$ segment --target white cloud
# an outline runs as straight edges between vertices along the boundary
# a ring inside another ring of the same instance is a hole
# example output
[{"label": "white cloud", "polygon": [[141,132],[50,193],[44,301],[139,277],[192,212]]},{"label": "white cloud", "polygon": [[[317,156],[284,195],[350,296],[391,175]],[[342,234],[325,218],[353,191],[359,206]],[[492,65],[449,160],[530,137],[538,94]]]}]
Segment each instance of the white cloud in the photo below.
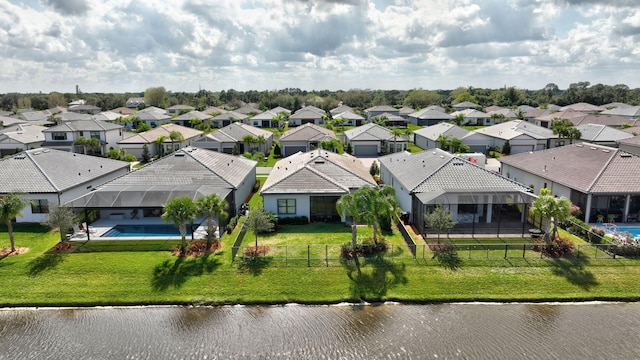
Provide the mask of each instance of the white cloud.
[{"label": "white cloud", "polygon": [[507,84],[536,90],[551,82],[564,86],[577,81],[624,83],[632,87],[640,87],[640,78],[636,77],[640,36],[640,10],[632,0],[605,1],[587,0],[417,0],[413,1],[337,0],[221,0],[214,3],[202,0],[150,1],[114,0],[0,0],[0,59],[4,67],[0,77],[0,92],[21,91],[71,91],[77,83],[86,91],[141,91],[150,86],[162,86],[175,91],[193,91],[199,87],[214,90],[233,88],[240,90],[297,87],[306,89],[393,88],[454,88],[460,86],[500,87]]}]

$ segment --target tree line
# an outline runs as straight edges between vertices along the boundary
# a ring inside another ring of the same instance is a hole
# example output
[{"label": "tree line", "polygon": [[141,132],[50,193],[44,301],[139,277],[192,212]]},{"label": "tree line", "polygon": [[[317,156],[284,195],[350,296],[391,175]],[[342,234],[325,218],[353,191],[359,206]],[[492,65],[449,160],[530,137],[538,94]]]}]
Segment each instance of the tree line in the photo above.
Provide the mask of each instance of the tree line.
[{"label": "tree line", "polygon": [[640,88],[632,89],[623,84],[610,85],[598,84],[592,85],[587,81],[570,84],[567,89],[560,89],[555,83],[549,83],[543,89],[534,90],[506,87],[497,89],[462,87],[451,90],[428,90],[422,89],[400,90],[382,90],[356,89],[332,91],[328,90],[302,90],[298,88],[259,91],[255,90],[241,91],[230,89],[217,92],[202,90],[194,93],[169,91],[162,87],[153,87],[138,93],[66,93],[52,92],[48,94],[31,94],[9,93],[0,95],[0,109],[7,111],[17,111],[21,109],[43,110],[59,106],[66,106],[71,101],[82,99],[88,104],[97,106],[104,111],[126,106],[126,101],[131,97],[145,97],[146,106],[155,106],[164,108],[180,104],[190,105],[198,110],[203,110],[209,107],[227,105],[233,108],[240,107],[242,103],[254,103],[264,110],[280,106],[294,111],[306,105],[312,105],[328,111],[342,104],[361,110],[377,105],[406,106],[419,109],[432,105],[437,105],[449,109],[454,104],[464,101],[476,102],[480,107],[494,106],[511,107],[522,105],[541,107],[551,104],[562,106],[580,102],[602,105],[617,102],[640,106]]}]

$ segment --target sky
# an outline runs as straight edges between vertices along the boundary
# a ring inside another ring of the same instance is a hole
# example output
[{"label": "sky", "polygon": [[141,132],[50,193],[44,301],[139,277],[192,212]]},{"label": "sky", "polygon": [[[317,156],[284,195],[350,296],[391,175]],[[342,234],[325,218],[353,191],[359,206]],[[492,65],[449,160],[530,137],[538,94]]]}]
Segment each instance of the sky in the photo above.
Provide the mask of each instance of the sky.
[{"label": "sky", "polygon": [[453,89],[459,87],[539,89],[552,82],[565,90],[572,83],[585,81],[608,85],[625,84],[632,88],[640,87],[640,0],[229,0],[0,0],[0,93],[74,92],[77,84],[83,92],[141,92],[150,87],[164,86],[168,91],[273,90],[296,87],[305,90],[396,89]]}]

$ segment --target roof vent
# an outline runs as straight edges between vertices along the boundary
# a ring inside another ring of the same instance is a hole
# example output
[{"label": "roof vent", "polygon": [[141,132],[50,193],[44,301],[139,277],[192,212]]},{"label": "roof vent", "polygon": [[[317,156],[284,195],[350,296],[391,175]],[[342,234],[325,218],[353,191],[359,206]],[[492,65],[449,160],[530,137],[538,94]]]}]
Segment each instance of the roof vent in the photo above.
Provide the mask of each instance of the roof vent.
[{"label": "roof vent", "polygon": [[590,147],[591,150],[596,150],[596,147]]},{"label": "roof vent", "polygon": [[320,159],[317,159],[313,162],[316,164],[323,164],[325,163],[324,160]]},{"label": "roof vent", "polygon": [[456,166],[460,166],[465,165],[461,162],[454,162],[453,165]]},{"label": "roof vent", "polygon": [[609,153],[611,151],[607,149],[603,149],[602,152],[607,153]]},{"label": "roof vent", "polygon": [[626,153],[622,153],[621,152],[620,157],[625,158],[630,158],[633,156],[630,154]]},{"label": "roof vent", "polygon": [[49,149],[45,149],[44,151],[43,149],[43,153],[47,153],[51,151]]},{"label": "roof vent", "polygon": [[186,155],[182,152],[178,152],[180,153],[175,153],[175,155],[173,156],[178,157],[183,157]]},{"label": "roof vent", "polygon": [[33,155],[38,155],[42,152],[38,151],[36,152],[34,152]]},{"label": "roof vent", "polygon": [[440,158],[443,159],[444,159],[444,155],[440,155]]},{"label": "roof vent", "polygon": [[583,147],[583,145],[581,144],[576,144],[576,147]]}]

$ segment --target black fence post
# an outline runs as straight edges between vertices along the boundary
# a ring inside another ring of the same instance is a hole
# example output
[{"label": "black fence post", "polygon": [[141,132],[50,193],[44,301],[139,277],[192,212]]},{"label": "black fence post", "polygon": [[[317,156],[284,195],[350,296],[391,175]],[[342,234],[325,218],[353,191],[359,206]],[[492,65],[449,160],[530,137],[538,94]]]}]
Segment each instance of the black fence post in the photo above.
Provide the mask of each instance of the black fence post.
[{"label": "black fence post", "polygon": [[308,267],[310,267],[310,244],[308,244]]}]

